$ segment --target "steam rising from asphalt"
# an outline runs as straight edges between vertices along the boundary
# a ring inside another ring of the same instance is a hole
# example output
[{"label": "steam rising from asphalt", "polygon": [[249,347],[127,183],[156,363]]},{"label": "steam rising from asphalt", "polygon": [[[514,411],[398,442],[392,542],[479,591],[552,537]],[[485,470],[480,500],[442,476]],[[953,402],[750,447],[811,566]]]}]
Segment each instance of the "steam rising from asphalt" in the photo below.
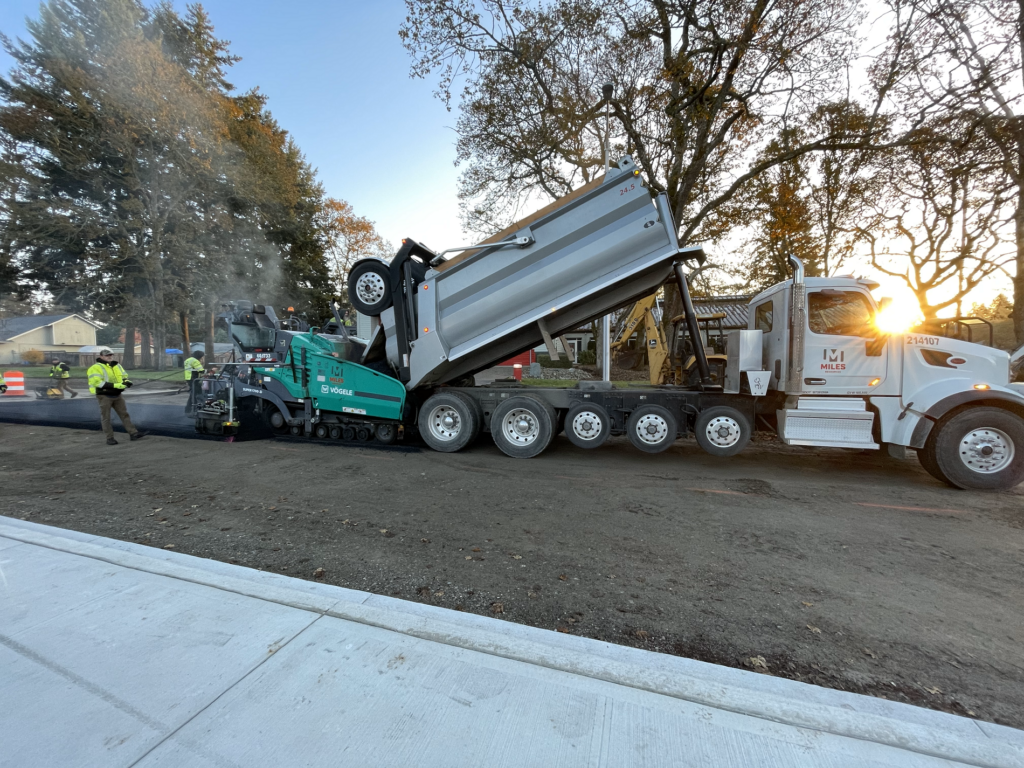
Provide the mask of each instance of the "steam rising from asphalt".
[{"label": "steam rising from asphalt", "polygon": [[[209,93],[201,90],[176,67],[149,67],[144,44],[134,40],[107,40],[105,66],[91,68],[100,78],[97,88],[111,107],[145,130],[148,125],[160,125],[170,144],[179,141],[186,149],[181,162],[172,161],[174,147],[149,153],[139,165],[144,197],[149,199],[158,215],[186,209],[194,191],[195,173],[220,183],[224,207],[217,221],[196,218],[195,223],[207,230],[198,234],[193,266],[179,275],[198,304],[227,298],[246,298],[273,304],[287,300],[280,250],[267,239],[267,232],[254,214],[237,217],[226,213],[227,207],[244,201],[251,190],[263,190],[268,184],[240,147],[224,134],[222,113]],[[166,260],[166,251],[155,255]]]}]

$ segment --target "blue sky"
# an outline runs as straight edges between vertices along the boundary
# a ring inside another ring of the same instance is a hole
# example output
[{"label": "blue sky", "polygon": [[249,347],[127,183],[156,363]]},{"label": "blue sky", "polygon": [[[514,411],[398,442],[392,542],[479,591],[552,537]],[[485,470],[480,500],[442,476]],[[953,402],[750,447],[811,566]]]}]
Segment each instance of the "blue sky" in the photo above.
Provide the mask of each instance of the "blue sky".
[{"label": "blue sky", "polygon": [[[457,211],[454,125],[457,116],[432,96],[432,82],[408,78],[409,57],[399,42],[398,29],[406,14],[402,0],[272,2],[268,0],[207,0],[202,3],[210,15],[218,36],[231,41],[231,52],[244,58],[229,72],[229,80],[241,91],[257,86],[269,97],[269,108],[281,125],[293,135],[330,195],[351,202],[356,213],[374,221],[380,234],[396,245],[402,237],[412,237],[437,250],[464,243]],[[38,16],[39,0],[4,0],[0,14],[0,31],[12,37],[25,37],[24,18]],[[0,68],[7,73],[13,61],[0,51]],[[175,0],[174,6],[184,12],[185,2]]]}]

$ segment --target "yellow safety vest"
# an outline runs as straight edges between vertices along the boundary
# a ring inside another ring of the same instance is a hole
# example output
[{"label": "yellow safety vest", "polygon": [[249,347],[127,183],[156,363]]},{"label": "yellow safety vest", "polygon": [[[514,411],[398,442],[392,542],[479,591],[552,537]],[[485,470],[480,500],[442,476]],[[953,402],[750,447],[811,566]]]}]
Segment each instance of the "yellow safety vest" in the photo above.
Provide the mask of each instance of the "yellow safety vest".
[{"label": "yellow safety vest", "polygon": [[61,368],[61,364],[58,364],[51,367],[50,376],[51,377],[63,379],[70,378],[70,372],[65,370]]},{"label": "yellow safety vest", "polygon": [[112,366],[103,363],[97,362],[88,369],[88,381],[91,393],[96,394],[98,389],[102,387],[105,383],[111,383],[116,390],[124,390],[129,380],[125,370],[119,363]]},{"label": "yellow safety vest", "polygon": [[190,381],[194,376],[199,377],[204,373],[203,363],[195,357],[189,357],[184,362],[184,377],[186,381]]}]

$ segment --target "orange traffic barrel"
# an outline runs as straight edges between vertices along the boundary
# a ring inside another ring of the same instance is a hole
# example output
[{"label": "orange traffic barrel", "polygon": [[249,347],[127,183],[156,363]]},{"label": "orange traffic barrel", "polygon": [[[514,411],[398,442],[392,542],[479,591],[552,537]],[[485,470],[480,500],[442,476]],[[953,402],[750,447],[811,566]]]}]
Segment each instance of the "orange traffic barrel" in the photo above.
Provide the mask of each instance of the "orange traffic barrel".
[{"label": "orange traffic barrel", "polygon": [[3,373],[3,377],[8,388],[4,395],[7,396],[26,396],[24,377],[23,373],[19,371],[8,371]]}]

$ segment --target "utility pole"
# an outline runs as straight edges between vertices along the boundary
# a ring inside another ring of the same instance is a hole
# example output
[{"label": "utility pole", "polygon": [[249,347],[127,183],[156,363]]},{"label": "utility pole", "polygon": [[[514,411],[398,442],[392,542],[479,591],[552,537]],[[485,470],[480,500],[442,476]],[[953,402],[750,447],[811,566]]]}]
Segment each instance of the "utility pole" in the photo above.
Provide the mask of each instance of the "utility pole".
[{"label": "utility pole", "polygon": [[[611,314],[607,314],[603,317],[602,324],[601,354],[602,358],[602,381],[610,383],[610,331],[612,318]],[[605,178],[610,168],[610,138],[609,131],[610,103],[613,93],[613,83],[605,83],[602,87],[602,92],[605,108],[605,125],[604,156]]]}]

